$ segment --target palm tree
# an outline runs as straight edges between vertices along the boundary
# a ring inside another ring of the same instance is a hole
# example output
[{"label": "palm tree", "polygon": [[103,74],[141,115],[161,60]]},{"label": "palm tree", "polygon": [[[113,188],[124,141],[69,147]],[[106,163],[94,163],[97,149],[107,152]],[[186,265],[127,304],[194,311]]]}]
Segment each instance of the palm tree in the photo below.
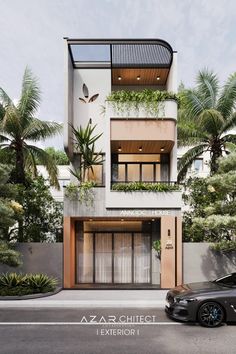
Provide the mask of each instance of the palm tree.
[{"label": "palm tree", "polygon": [[211,71],[205,69],[200,71],[197,77],[197,86],[193,89],[183,89],[180,93],[180,108],[178,118],[178,142],[179,146],[191,146],[179,161],[178,168],[178,180],[181,181],[185,176],[188,169],[196,158],[206,151],[210,152],[211,159],[210,164],[210,175],[214,174],[218,168],[218,158],[222,156],[225,151],[227,154],[227,143],[236,143],[236,134],[232,134],[228,132],[236,126],[236,115],[235,111],[236,97],[236,73],[231,74],[220,91],[218,77]]},{"label": "palm tree", "polygon": [[71,170],[70,171],[76,178],[82,182],[85,182],[86,178],[87,180],[90,169],[92,173],[94,173],[93,166],[97,165],[101,165],[103,163],[102,152],[95,152],[95,143],[102,135],[102,133],[97,135],[92,135],[97,125],[91,126],[90,121],[85,128],[80,127],[76,129],[72,126],[72,130],[75,138],[73,139],[74,141],[76,150],[81,154],[80,169],[75,171]]},{"label": "palm tree", "polygon": [[37,79],[35,78],[30,70],[26,68],[24,73],[21,93],[21,97],[16,105],[13,101],[1,87],[0,90],[0,148],[13,157],[14,165],[12,176],[12,182],[26,185],[26,171],[31,173],[33,176],[37,176],[36,160],[46,167],[49,174],[50,183],[59,188],[57,177],[57,167],[52,157],[47,152],[33,144],[33,143],[53,136],[61,131],[61,125],[55,122],[42,121],[35,117],[40,103],[40,91]]}]

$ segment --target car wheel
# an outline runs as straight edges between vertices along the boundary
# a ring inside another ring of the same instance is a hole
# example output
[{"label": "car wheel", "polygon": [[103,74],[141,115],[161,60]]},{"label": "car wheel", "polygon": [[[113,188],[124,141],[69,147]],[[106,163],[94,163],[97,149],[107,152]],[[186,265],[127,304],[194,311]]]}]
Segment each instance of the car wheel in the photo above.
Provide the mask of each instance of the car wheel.
[{"label": "car wheel", "polygon": [[220,325],[224,320],[224,312],[223,308],[217,303],[215,302],[207,302],[202,305],[201,306],[198,311],[198,321],[202,326],[207,327],[216,327]]}]

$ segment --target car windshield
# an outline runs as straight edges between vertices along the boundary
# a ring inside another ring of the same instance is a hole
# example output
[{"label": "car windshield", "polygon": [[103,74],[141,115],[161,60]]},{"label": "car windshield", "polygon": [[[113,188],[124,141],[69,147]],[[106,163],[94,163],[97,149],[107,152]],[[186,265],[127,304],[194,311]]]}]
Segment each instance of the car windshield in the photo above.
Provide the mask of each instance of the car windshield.
[{"label": "car windshield", "polygon": [[222,286],[231,287],[236,287],[236,273],[232,273],[232,274],[227,275],[223,277],[219,278],[213,281],[216,283]]}]

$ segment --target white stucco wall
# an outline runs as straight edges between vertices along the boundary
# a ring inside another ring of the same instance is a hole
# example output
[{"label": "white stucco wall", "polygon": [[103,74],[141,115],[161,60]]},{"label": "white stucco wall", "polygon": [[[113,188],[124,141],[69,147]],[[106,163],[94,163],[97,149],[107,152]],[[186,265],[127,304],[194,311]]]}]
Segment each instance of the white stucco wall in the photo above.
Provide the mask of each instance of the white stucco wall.
[{"label": "white stucco wall", "polygon": [[[96,134],[103,133],[102,137],[96,142],[96,151],[101,151],[99,150],[105,151],[105,136],[104,132],[105,128],[105,117],[102,113],[102,108],[105,104],[105,100],[107,96],[111,90],[111,73],[110,69],[75,69],[74,72],[74,95],[73,99],[74,115],[74,119],[73,123],[76,128],[80,126],[85,127],[91,117],[92,121],[92,125],[97,125],[97,126],[94,132]],[[89,98],[95,94],[99,94],[98,98],[94,102],[88,103],[84,103],[79,100],[79,96],[80,97],[85,99],[82,89],[84,82],[88,88],[89,92]]]}]

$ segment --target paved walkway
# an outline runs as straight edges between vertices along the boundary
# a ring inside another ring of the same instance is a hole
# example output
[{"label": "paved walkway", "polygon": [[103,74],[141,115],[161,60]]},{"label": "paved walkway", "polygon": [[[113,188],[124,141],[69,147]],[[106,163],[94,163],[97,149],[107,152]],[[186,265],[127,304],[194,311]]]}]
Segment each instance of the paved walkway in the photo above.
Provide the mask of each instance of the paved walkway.
[{"label": "paved walkway", "polygon": [[52,296],[42,298],[25,300],[4,300],[0,301],[0,308],[16,308],[14,307],[29,308],[125,308],[163,308],[165,305],[166,290],[62,290],[62,291]]}]

